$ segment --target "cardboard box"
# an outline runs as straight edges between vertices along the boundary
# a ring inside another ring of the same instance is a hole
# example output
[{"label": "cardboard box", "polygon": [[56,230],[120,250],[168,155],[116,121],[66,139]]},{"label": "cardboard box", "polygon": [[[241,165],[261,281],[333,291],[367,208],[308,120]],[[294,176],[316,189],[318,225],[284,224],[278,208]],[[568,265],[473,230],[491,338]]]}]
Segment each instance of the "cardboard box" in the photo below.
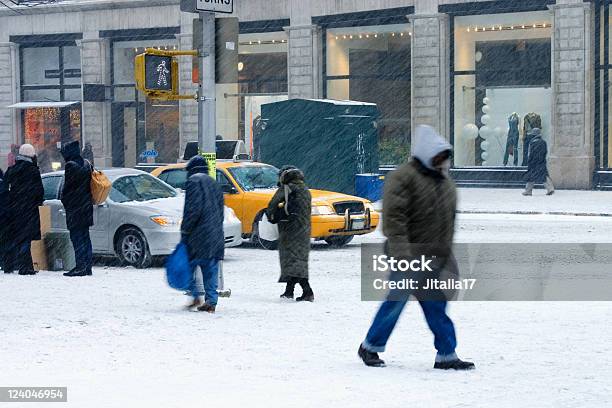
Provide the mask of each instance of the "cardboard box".
[{"label": "cardboard box", "polygon": [[44,270],[48,270],[48,266],[46,249],[44,241],[44,237],[51,229],[51,208],[46,206],[41,206],[39,209],[41,233],[42,240],[36,241],[32,241],[31,251],[34,270],[39,271]]},{"label": "cardboard box", "polygon": [[38,241],[32,241],[31,247],[31,251],[33,263],[33,267],[35,271],[49,270],[47,262],[47,254],[43,239]]}]

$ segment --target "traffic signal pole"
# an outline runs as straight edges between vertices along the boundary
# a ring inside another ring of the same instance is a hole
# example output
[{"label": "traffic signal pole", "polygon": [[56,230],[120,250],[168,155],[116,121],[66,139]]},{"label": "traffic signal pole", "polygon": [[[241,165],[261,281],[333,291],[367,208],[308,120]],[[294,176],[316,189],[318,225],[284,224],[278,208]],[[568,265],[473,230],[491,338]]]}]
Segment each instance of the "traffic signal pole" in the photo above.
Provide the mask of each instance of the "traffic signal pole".
[{"label": "traffic signal pole", "polygon": [[199,88],[198,99],[198,140],[200,150],[205,153],[216,153],[216,89],[215,66],[215,13],[211,12],[200,12],[199,15],[203,25],[202,36],[202,50],[200,50]]}]

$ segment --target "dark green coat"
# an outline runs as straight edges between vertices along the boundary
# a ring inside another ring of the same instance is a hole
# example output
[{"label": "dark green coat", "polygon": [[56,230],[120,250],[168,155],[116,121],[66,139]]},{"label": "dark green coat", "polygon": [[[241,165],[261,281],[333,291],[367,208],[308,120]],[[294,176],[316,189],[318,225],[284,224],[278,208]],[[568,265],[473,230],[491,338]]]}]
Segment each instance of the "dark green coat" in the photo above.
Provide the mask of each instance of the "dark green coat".
[{"label": "dark green coat", "polygon": [[425,167],[418,159],[413,159],[388,175],[385,182],[383,205],[383,230],[387,240],[386,249],[387,255],[400,259],[410,257],[422,251],[418,244],[432,245],[434,250],[451,251],[453,240],[457,197],[454,182],[447,177],[438,172]]},{"label": "dark green coat", "polygon": [[298,178],[281,185],[271,200],[267,210],[268,214],[281,203],[285,203],[285,185],[289,190],[288,220],[278,222],[279,238],[279,253],[281,268],[281,274],[279,282],[286,282],[291,278],[309,278],[308,261],[310,248],[311,230],[311,195],[303,180]]}]

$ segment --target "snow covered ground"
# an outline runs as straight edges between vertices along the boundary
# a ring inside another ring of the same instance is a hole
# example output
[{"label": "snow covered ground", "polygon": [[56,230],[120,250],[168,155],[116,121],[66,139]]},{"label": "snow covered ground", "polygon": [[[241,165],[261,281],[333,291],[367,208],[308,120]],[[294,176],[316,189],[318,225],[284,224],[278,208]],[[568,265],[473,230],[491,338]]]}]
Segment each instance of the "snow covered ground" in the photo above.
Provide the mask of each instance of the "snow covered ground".
[{"label": "snow covered ground", "polygon": [[[188,406],[249,407],[598,407],[612,406],[612,304],[603,302],[454,302],[449,309],[457,327],[460,357],[475,361],[477,368],[474,372],[439,372],[432,369],[434,353],[431,336],[417,304],[409,304],[383,356],[389,367],[377,370],[363,366],[355,353],[379,304],[360,301],[359,244],[383,239],[378,232],[334,251],[316,244],[311,253],[311,278],[317,299],[313,305],[279,301],[282,286],[276,283],[279,271],[277,253],[246,247],[227,250],[226,282],[233,292],[231,299],[221,299],[216,316],[180,310],[187,298],[165,286],[163,269],[142,270],[96,267],[92,278],[68,279],[47,271],[33,277],[1,275],[0,382],[2,386],[47,385],[68,386],[68,407],[184,407]],[[497,215],[463,214],[459,217],[457,239],[466,242],[612,242],[612,218],[539,215]],[[533,202],[549,197],[532,197]]]},{"label": "snow covered ground", "polygon": [[545,190],[539,189],[534,190],[533,196],[528,197],[522,196],[522,189],[495,189],[461,188],[459,192],[459,200],[458,205],[460,211],[469,212],[504,213],[557,213],[580,214],[606,214],[612,217],[612,192],[601,191],[557,190],[553,196],[545,196]]}]

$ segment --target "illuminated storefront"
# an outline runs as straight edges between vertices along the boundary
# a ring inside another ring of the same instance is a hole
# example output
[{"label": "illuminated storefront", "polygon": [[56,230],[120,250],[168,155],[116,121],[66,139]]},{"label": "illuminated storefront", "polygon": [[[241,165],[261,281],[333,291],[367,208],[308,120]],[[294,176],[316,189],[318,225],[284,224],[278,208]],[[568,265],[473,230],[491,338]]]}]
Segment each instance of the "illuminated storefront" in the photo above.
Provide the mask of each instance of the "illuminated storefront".
[{"label": "illuminated storefront", "polygon": [[60,151],[62,145],[68,142],[81,139],[81,67],[80,52],[76,42],[80,35],[72,34],[61,36],[16,36],[11,39],[20,44],[21,103],[10,106],[20,111],[21,121],[21,142],[32,144],[37,151],[39,166],[44,173],[64,167]]},{"label": "illuminated storefront", "polygon": [[380,118],[377,124],[379,131],[379,160],[382,165],[399,165],[409,156],[411,127],[411,29],[406,16],[412,13],[412,7],[376,12],[353,13],[344,15],[318,17],[314,19],[323,29],[324,55],[323,76],[323,90],[325,98],[376,103],[380,111]]}]

